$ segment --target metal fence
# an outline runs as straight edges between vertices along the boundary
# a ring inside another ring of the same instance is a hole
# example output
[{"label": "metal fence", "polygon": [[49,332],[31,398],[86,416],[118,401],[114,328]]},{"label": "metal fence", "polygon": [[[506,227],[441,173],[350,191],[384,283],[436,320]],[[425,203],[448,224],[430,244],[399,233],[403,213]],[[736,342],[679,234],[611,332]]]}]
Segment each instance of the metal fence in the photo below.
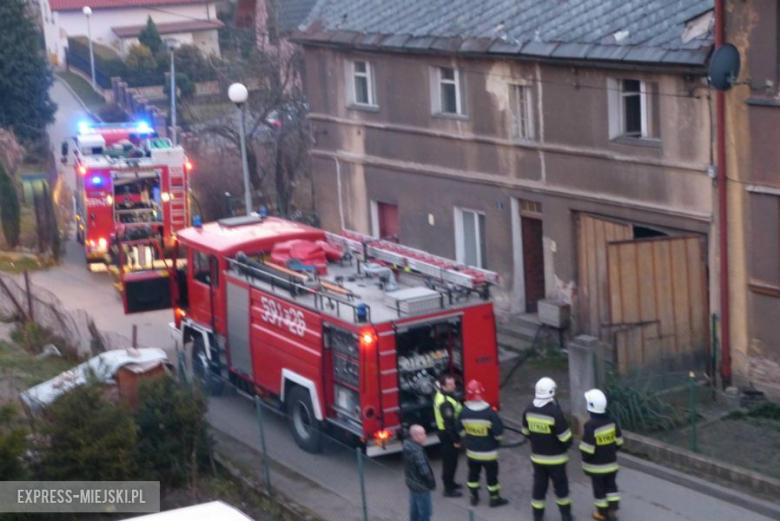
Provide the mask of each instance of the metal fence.
[{"label": "metal fence", "polygon": [[[409,499],[404,476],[402,454],[395,454],[376,459],[368,458],[360,444],[322,432],[322,451],[317,453],[306,452],[297,446],[290,432],[292,418],[283,410],[256,397],[252,399],[226,382],[221,382],[219,392],[210,398],[208,419],[217,440],[216,449],[222,460],[226,459],[271,495],[280,494],[308,511],[317,518],[328,521],[390,521],[409,518]],[[486,519],[469,506],[467,490],[462,498],[443,498],[440,478],[436,475],[437,488],[432,494],[434,516],[440,519],[471,521]],[[192,378],[184,353],[180,349],[178,359],[178,372],[188,380]],[[487,491],[483,486],[482,505],[488,502]]]}]

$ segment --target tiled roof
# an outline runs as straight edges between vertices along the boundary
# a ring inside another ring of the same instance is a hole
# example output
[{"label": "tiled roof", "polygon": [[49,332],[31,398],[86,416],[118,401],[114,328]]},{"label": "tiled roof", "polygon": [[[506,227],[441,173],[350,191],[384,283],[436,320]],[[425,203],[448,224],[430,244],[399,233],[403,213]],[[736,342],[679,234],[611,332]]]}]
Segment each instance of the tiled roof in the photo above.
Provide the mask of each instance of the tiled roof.
[{"label": "tiled roof", "polygon": [[277,0],[279,26],[283,31],[296,29],[307,17],[310,13],[318,0]]},{"label": "tiled roof", "polygon": [[367,48],[467,53],[493,53],[545,58],[679,64],[700,66],[706,61],[713,43],[712,0],[320,0],[295,38],[301,41],[323,42]]},{"label": "tiled roof", "polygon": [[[156,28],[161,35],[167,34],[195,32],[213,29],[218,29],[224,25],[221,21],[217,20],[207,21],[209,20],[195,20],[190,21],[156,24]],[[120,38],[124,38],[137,37],[147,25],[143,25],[118,27],[112,27],[112,31]]]},{"label": "tiled roof", "polygon": [[[182,5],[198,4],[203,5],[203,0],[50,0],[50,7],[51,11],[81,10],[83,7],[88,6],[93,9],[114,9],[155,6]],[[208,1],[213,4],[213,0]]]}]

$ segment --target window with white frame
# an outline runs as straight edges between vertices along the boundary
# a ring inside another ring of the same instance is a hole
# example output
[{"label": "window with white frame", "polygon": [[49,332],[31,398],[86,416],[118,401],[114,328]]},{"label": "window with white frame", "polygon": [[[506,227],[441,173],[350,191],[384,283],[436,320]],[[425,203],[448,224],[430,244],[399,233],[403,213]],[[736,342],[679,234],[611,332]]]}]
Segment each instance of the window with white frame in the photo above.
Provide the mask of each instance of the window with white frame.
[{"label": "window with white frame", "polygon": [[483,269],[487,268],[486,225],[485,214],[477,211],[460,208],[455,208],[456,253],[458,262]]},{"label": "window with white frame", "polygon": [[636,79],[609,79],[608,88],[610,100],[610,138],[624,137],[642,139],[660,139],[660,103],[657,83],[644,81]]},{"label": "window with white frame", "polygon": [[463,86],[461,73],[457,68],[447,67],[437,67],[434,74],[435,80],[432,91],[433,95],[433,109],[434,113],[453,115],[465,115],[465,105],[463,95]]},{"label": "window with white frame", "polygon": [[530,85],[522,84],[512,84],[510,87],[510,136],[514,139],[530,140],[534,138],[533,114],[532,99],[532,93]]},{"label": "window with white frame", "polygon": [[370,62],[362,60],[355,60],[350,63],[351,90],[350,103],[355,105],[364,106],[376,106],[374,84],[373,69]]}]

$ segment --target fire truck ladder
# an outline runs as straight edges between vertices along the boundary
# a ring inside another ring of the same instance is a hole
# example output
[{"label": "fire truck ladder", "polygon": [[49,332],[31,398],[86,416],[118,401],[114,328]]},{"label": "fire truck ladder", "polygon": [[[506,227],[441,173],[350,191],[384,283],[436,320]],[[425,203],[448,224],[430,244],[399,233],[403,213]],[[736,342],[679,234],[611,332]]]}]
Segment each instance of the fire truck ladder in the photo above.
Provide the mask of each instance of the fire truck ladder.
[{"label": "fire truck ladder", "polygon": [[168,190],[170,198],[169,209],[170,207],[170,219],[172,231],[177,231],[189,225],[187,219],[188,197],[185,171],[182,165],[173,165],[169,167],[169,183]]},{"label": "fire truck ladder", "polygon": [[433,255],[423,251],[403,246],[394,242],[379,239],[349,230],[345,230],[340,234],[326,232],[328,241],[332,244],[343,248],[347,248],[353,252],[365,256],[364,260],[376,259],[392,265],[417,272],[439,280],[472,290],[483,291],[490,285],[497,284],[498,280],[498,274],[490,271],[460,264],[450,259]]}]

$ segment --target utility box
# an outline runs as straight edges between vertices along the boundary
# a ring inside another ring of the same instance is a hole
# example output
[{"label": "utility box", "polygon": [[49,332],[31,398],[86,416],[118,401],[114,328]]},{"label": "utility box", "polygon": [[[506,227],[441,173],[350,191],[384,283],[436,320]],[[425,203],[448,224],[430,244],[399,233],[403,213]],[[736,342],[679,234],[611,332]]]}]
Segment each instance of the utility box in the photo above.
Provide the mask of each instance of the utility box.
[{"label": "utility box", "polygon": [[542,324],[561,330],[568,328],[570,323],[570,314],[571,306],[562,301],[551,299],[538,300],[538,318]]}]

